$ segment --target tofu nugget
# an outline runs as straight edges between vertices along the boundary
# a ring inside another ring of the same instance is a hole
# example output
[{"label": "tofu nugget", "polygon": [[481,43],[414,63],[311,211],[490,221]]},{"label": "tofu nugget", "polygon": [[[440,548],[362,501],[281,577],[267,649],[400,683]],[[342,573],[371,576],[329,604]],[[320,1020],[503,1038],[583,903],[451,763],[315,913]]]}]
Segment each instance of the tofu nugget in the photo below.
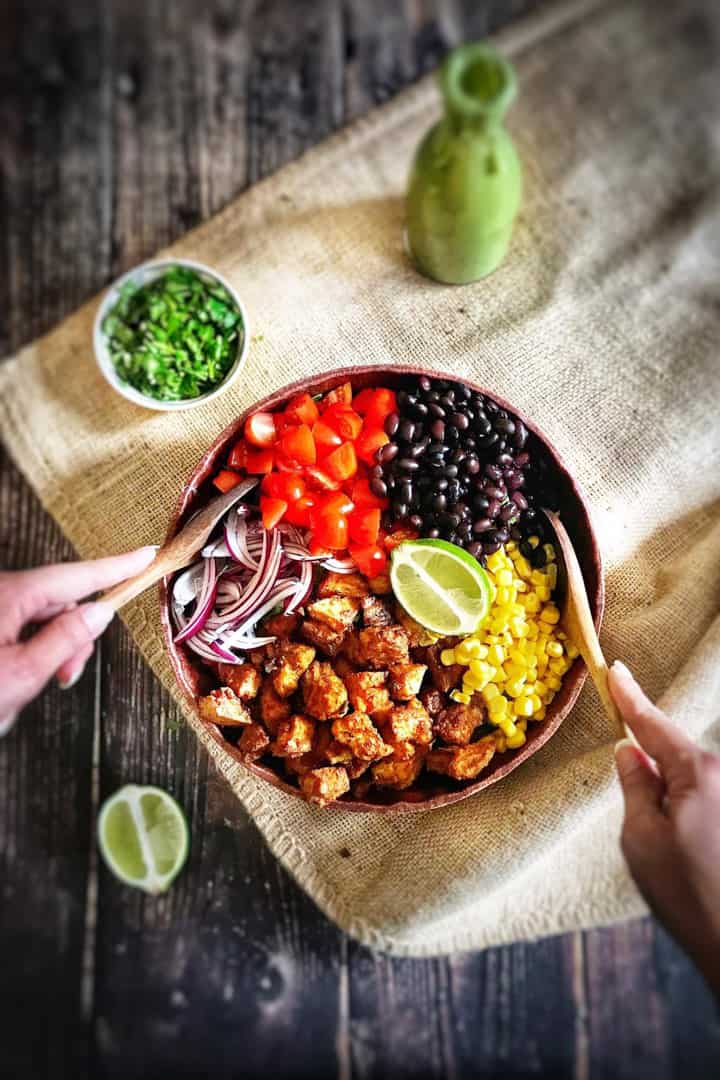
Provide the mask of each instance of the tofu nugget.
[{"label": "tofu nugget", "polygon": [[354,709],[363,711],[371,715],[389,709],[392,703],[386,685],[386,671],[361,671],[354,673],[347,674],[344,679],[350,701]]},{"label": "tofu nugget", "polygon": [[421,691],[420,698],[421,702],[431,716],[434,717],[445,707],[446,703],[445,695],[434,687]]},{"label": "tofu nugget", "polygon": [[312,620],[305,620],[300,629],[300,636],[306,641],[315,646],[327,656],[335,657],[343,642],[346,631],[336,632],[328,626]]},{"label": "tofu nugget", "polygon": [[355,629],[346,634],[341,647],[340,652],[350,663],[359,667],[363,665],[363,654],[360,642],[359,632]]},{"label": "tofu nugget", "polygon": [[318,600],[306,606],[309,617],[327,626],[336,633],[341,633],[350,628],[358,614],[360,606],[359,600],[344,596],[334,596]]},{"label": "tofu nugget", "polygon": [[389,670],[389,686],[390,694],[396,701],[406,701],[418,695],[425,675],[428,669],[426,665],[409,663],[407,664],[399,664],[391,666]]},{"label": "tofu nugget", "polygon": [[259,693],[259,705],[260,717],[264,725],[271,735],[276,735],[280,723],[288,718],[291,713],[291,708],[288,702],[279,696],[275,691],[270,678],[265,678]]},{"label": "tofu nugget", "polygon": [[387,756],[392,752],[391,747],[386,745],[366,712],[354,712],[344,717],[336,719],[332,725],[332,733],[337,741],[344,744],[350,748],[353,757],[363,760],[371,761]]},{"label": "tofu nugget", "polygon": [[308,645],[289,643],[282,643],[279,654],[277,667],[272,676],[273,685],[277,694],[283,698],[288,697],[297,690],[300,679],[313,662],[316,654],[314,648]]},{"label": "tofu nugget", "polygon": [[476,778],[482,770],[486,768],[495,753],[496,745],[494,735],[489,735],[465,747],[439,748],[433,750],[427,755],[426,763],[429,770],[447,775],[458,780],[467,780]]},{"label": "tofu nugget", "polygon": [[466,705],[458,703],[450,706],[440,712],[433,722],[433,733],[441,738],[444,742],[457,745],[468,745],[476,728],[484,723],[485,715],[483,709],[475,705]]},{"label": "tofu nugget", "polygon": [[320,767],[327,762],[327,751],[332,742],[332,734],[328,725],[320,724],[316,725],[312,748],[310,751],[297,757],[288,757],[284,759],[285,768],[290,774],[303,775],[312,769]]},{"label": "tofu nugget", "polygon": [[248,725],[252,722],[252,718],[240,699],[230,687],[222,687],[212,691],[208,695],[200,698],[198,702],[199,713],[202,719],[223,726],[235,726]]},{"label": "tofu nugget", "polygon": [[238,746],[239,750],[243,757],[250,761],[254,761],[260,758],[268,749],[270,745],[270,740],[268,734],[260,724],[253,722],[244,730],[239,741]]},{"label": "tofu nugget", "polygon": [[394,706],[384,718],[384,727],[392,740],[400,742],[409,741],[420,744],[427,745],[432,741],[432,722],[427,712],[419,700],[413,699],[404,706]]},{"label": "tofu nugget", "polygon": [[379,786],[402,790],[408,788],[418,777],[422,769],[426,751],[420,747],[416,748],[412,757],[406,760],[399,760],[393,755],[373,765],[371,771],[374,782]]},{"label": "tofu nugget", "polygon": [[376,626],[387,626],[393,623],[393,617],[389,609],[383,600],[376,596],[366,596],[361,602],[363,618],[363,623],[365,627]]},{"label": "tofu nugget", "polygon": [[250,700],[256,697],[262,682],[262,676],[256,667],[249,663],[238,664],[238,665],[220,663],[219,668],[219,675],[224,685],[229,686],[241,700]]},{"label": "tofu nugget", "polygon": [[310,802],[320,806],[324,806],[339,798],[348,791],[350,786],[347,771],[343,766],[329,766],[311,770],[300,778],[300,787],[305,798]]},{"label": "tofu nugget", "polygon": [[302,679],[302,684],[305,707],[305,711],[311,716],[323,721],[330,719],[343,711],[347,707],[348,697],[346,687],[342,680],[337,676],[329,663],[314,661]]},{"label": "tofu nugget", "polygon": [[280,613],[265,619],[262,629],[264,635],[273,635],[283,640],[289,639],[295,632],[299,626],[300,617],[297,613],[289,614]]},{"label": "tofu nugget", "polygon": [[275,740],[272,746],[272,751],[275,755],[285,757],[297,757],[303,754],[310,753],[312,749],[315,730],[315,721],[305,716],[296,714],[280,723]]},{"label": "tofu nugget", "polygon": [[329,572],[319,585],[317,592],[318,599],[333,596],[344,596],[359,599],[371,593],[367,580],[357,573],[348,574]]},{"label": "tofu nugget", "polygon": [[360,653],[368,667],[375,669],[385,669],[394,664],[407,663],[409,659],[408,652],[408,638],[404,630],[398,626],[388,627],[370,627],[359,631]]}]

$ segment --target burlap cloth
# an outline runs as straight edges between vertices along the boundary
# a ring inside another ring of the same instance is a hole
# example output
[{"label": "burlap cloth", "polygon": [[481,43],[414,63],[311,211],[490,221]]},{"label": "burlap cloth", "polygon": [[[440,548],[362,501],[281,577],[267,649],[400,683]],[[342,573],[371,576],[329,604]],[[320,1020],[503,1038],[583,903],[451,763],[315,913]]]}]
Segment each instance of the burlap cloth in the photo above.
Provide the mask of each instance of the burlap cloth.
[{"label": "burlap cloth", "polygon": [[[692,734],[718,745],[719,723],[720,483],[718,312],[720,149],[716,47],[720,30],[720,6],[712,2],[590,4],[586,1],[547,10],[540,19],[516,25],[500,42],[519,69],[521,94],[509,120],[525,165],[525,202],[506,264],[488,280],[465,288],[443,288],[417,276],[402,254],[402,195],[411,151],[439,107],[430,78],[252,190],[169,250],[213,264],[237,286],[251,314],[254,338],[241,386],[206,408],[174,416],[144,412],[115,395],[95,371],[90,336],[95,300],[4,366],[0,374],[3,434],[15,460],[82,556],[96,556],[162,540],[171,508],[190,469],[217,433],[248,403],[291,379],[351,362],[411,361],[474,377],[528,411],[554,440],[589,495],[607,569],[607,610],[602,638],[609,658],[621,656]],[[552,742],[513,775],[474,798],[441,811],[399,816],[317,811],[255,780],[198,732],[208,751],[278,857],[328,916],[367,944],[399,953],[426,954],[470,948],[619,920],[644,911],[618,855],[620,800],[612,766],[612,736],[589,686]],[[132,635],[163,684],[173,691],[153,590],[123,614]]]}]

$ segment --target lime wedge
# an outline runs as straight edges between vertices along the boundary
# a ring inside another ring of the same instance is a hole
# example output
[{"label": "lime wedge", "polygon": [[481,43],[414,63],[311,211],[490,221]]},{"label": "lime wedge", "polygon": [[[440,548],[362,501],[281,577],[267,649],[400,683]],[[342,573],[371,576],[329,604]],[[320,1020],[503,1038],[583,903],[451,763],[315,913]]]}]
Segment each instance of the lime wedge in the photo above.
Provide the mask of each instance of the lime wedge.
[{"label": "lime wedge", "polygon": [[166,890],[185,862],[189,846],[188,826],[181,808],[171,796],[161,789],[149,786],[125,785],[103,803],[98,819],[98,841],[103,858],[112,873],[122,881],[152,894],[157,894]]},{"label": "lime wedge", "polygon": [[457,545],[441,540],[421,540],[402,542],[392,552],[390,577],[395,596],[409,615],[427,629],[444,636],[466,635],[475,632],[486,618],[492,601],[493,589],[488,576],[477,560]]}]

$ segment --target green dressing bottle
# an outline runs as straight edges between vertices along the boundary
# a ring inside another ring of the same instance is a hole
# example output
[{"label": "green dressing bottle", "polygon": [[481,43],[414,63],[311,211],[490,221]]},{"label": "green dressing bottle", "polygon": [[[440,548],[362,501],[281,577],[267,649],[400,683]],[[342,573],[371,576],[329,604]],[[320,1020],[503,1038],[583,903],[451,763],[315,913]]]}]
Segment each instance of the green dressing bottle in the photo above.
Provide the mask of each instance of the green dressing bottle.
[{"label": "green dressing bottle", "polygon": [[521,196],[522,182],[521,165],[512,141],[503,126],[504,115],[516,94],[517,82],[512,66],[487,45],[481,43],[462,46],[452,51],[441,66],[440,81],[445,109],[443,118],[427,132],[417,151],[411,173],[406,206],[407,245],[420,272],[442,283],[462,284],[478,280],[494,271],[505,256]]}]

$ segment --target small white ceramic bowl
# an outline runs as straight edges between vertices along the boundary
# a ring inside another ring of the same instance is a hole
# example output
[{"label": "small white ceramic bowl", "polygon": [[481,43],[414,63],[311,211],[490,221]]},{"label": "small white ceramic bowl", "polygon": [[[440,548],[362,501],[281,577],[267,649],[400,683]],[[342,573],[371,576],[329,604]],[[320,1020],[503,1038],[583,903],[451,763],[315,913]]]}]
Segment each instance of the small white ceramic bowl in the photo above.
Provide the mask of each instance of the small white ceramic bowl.
[{"label": "small white ceramic bowl", "polygon": [[[244,367],[249,341],[249,330],[246,310],[233,286],[215,270],[201,263],[185,259],[170,259],[146,262],[130,270],[113,283],[98,308],[93,327],[93,342],[95,355],[100,371],[113,388],[128,400],[142,407],[157,411],[179,411],[204,405],[224,392],[237,378]],[[200,276],[213,279],[227,290],[241,314],[243,326],[242,339],[238,341],[237,353],[233,365],[223,381],[210,391],[200,396],[179,401],[162,401],[146,396],[122,380],[115,369],[108,350],[106,336],[102,328],[104,320],[118,300],[122,288],[129,280],[143,286],[153,281],[175,266],[182,266],[196,271]]]}]

